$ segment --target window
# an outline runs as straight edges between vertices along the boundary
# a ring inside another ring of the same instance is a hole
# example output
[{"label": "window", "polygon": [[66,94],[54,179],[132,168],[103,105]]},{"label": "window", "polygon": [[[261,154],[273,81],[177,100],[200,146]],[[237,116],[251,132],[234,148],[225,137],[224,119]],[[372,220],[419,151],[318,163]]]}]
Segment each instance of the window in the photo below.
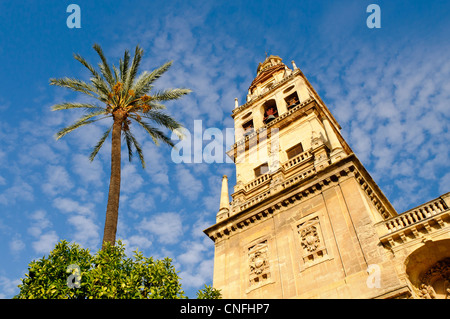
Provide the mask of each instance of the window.
[{"label": "window", "polygon": [[288,159],[290,159],[302,153],[303,153],[303,148],[301,143],[300,143],[292,147],[286,151]]},{"label": "window", "polygon": [[253,132],[254,125],[253,124],[253,120],[248,120],[250,121],[245,122],[242,126],[244,130],[244,136],[245,136]]},{"label": "window", "polygon": [[256,178],[269,172],[269,168],[267,163],[265,163],[261,165],[254,169],[255,174],[255,178]]},{"label": "window", "polygon": [[297,92],[294,92],[285,98],[286,103],[287,107],[288,110],[299,104],[299,100]]},{"label": "window", "polygon": [[266,101],[263,106],[264,108],[264,115],[263,122],[266,124],[278,117],[278,112],[275,100],[273,99]]}]

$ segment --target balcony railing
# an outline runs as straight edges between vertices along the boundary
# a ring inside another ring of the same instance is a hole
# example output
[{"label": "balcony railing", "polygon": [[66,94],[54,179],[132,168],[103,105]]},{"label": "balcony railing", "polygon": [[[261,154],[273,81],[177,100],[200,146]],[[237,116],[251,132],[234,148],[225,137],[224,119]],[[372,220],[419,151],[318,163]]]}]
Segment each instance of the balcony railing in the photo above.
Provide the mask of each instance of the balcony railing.
[{"label": "balcony railing", "polygon": [[417,229],[424,228],[428,231],[431,231],[430,223],[439,225],[441,227],[445,227],[444,219],[450,212],[445,202],[442,198],[439,198],[408,211],[379,223],[376,226],[380,239],[386,239],[392,242],[393,236],[405,238],[405,231],[412,232],[414,236],[417,234]]},{"label": "balcony railing", "polygon": [[247,191],[252,188],[256,187],[268,180],[270,179],[270,174],[264,174],[253,180],[244,186],[244,190]]},{"label": "balcony railing", "polygon": [[311,158],[312,156],[312,154],[308,151],[304,151],[306,152],[303,152],[294,157],[282,165],[283,169],[286,171],[300,163],[301,163]]}]

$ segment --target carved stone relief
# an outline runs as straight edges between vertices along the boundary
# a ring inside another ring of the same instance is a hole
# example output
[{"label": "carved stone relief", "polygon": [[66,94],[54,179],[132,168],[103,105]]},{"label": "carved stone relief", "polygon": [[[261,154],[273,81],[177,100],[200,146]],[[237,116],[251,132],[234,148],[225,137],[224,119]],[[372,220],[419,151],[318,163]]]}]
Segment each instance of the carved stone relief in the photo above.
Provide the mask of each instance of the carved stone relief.
[{"label": "carved stone relief", "polygon": [[422,276],[421,281],[419,285],[418,294],[420,298],[425,299],[450,299],[450,258],[446,258],[438,262],[433,266]]},{"label": "carved stone relief", "polygon": [[317,262],[322,260],[327,254],[327,250],[324,243],[322,233],[320,226],[319,218],[315,217],[297,226],[297,231],[299,236],[300,244],[302,249],[301,253],[303,260],[306,265],[311,265]]},{"label": "carved stone relief", "polygon": [[250,282],[250,286],[262,284],[270,278],[270,271],[268,253],[268,249],[267,240],[253,246],[248,249],[249,265],[250,274],[249,277]]}]

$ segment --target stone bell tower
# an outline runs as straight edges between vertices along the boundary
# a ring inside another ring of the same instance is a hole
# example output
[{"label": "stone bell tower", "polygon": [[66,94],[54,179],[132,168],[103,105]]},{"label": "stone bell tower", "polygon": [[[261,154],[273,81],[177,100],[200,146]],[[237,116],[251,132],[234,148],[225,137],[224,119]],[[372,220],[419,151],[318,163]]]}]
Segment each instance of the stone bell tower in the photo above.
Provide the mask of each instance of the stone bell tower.
[{"label": "stone bell tower", "polygon": [[389,254],[380,242],[376,226],[397,217],[397,213],[341,135],[338,123],[300,69],[292,62],[292,68],[285,65],[280,57],[271,55],[258,65],[256,76],[248,89],[247,102],[240,106],[236,99],[232,115],[235,125],[235,143],[227,154],[234,160],[236,167],[236,184],[229,203],[227,176],[223,178],[220,205],[215,224],[204,231],[215,242],[215,251],[213,287],[220,289],[224,298],[368,298],[398,295],[408,290]]}]

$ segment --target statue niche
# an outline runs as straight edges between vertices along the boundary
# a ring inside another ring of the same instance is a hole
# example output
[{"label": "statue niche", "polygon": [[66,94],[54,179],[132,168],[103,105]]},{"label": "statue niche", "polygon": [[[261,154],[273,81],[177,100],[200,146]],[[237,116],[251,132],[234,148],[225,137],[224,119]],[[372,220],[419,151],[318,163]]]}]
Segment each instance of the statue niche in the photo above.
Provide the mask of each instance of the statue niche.
[{"label": "statue niche", "polygon": [[420,298],[425,299],[450,299],[450,258],[446,258],[434,264],[431,268],[430,267],[422,277],[419,285],[418,294]]}]

